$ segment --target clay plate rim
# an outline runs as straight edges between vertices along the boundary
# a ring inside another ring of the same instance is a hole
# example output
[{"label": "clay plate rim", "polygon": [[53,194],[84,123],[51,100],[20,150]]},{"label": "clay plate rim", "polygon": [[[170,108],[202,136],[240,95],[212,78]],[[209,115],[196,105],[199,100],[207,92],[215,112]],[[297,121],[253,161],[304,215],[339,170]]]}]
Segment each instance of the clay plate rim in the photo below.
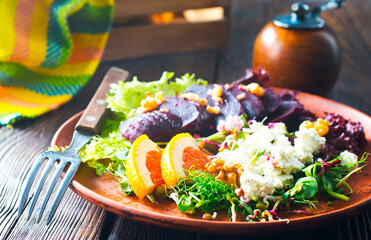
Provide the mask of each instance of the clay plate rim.
[{"label": "clay plate rim", "polygon": [[[86,187],[74,179],[70,185],[71,189],[84,198],[94,204],[116,214],[124,216],[131,219],[159,226],[180,230],[206,233],[233,234],[263,234],[268,232],[272,234],[310,228],[326,224],[333,223],[354,215],[361,213],[364,208],[371,203],[371,191],[366,193],[367,197],[357,202],[351,203],[347,206],[341,208],[317,215],[304,216],[292,219],[288,221],[262,222],[236,222],[234,223],[226,221],[207,221],[199,219],[175,216],[170,214],[162,214],[154,212],[145,211],[132,206],[127,206],[111,199],[103,196]],[[368,142],[365,151],[371,152],[371,148],[370,144],[371,140],[371,118],[366,114],[344,104],[318,96],[302,92],[298,92],[297,99],[304,104],[306,108],[319,115],[330,108],[329,112],[336,112],[342,115],[346,118],[350,118],[354,121],[361,121],[365,131]],[[69,119],[61,126],[53,137],[51,145],[57,145],[63,138],[67,137],[71,138],[74,127],[83,112],[80,112]],[[368,177],[371,172],[371,167],[367,166],[364,171]],[[358,193],[356,191],[350,198]],[[275,89],[277,92],[281,89]],[[157,207],[162,208],[159,204]]]}]

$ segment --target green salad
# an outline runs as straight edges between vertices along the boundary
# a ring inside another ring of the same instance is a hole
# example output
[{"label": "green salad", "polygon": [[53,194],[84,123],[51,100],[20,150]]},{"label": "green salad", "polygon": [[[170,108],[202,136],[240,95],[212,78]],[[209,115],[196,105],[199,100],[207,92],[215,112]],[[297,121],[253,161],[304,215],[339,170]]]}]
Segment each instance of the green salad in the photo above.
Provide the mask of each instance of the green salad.
[{"label": "green salad", "polygon": [[[318,194],[326,199],[328,205],[336,204],[336,201],[348,201],[353,191],[347,180],[354,174],[363,170],[369,153],[364,153],[360,158],[353,152],[345,149],[334,154],[331,144],[337,133],[333,131],[335,119],[338,115],[328,115],[328,120],[319,118],[301,123],[299,129],[292,130],[282,122],[268,122],[267,117],[259,121],[247,119],[246,113],[221,120],[209,135],[201,137],[197,134],[192,134],[200,150],[210,161],[200,169],[193,166],[188,169],[183,169],[175,185],[171,186],[166,182],[156,186],[146,197],[155,204],[158,197],[174,201],[180,211],[186,213],[202,212],[205,220],[216,219],[218,211],[228,211],[231,221],[271,221],[282,220],[279,216],[279,211],[289,211],[304,214],[313,214],[322,211],[317,208]],[[193,84],[207,86],[207,81],[195,78],[194,74],[187,74],[173,80],[174,73],[164,72],[158,81],[150,82],[141,82],[135,77],[130,82],[120,82],[111,85],[111,90],[107,97],[108,108],[114,113],[114,117],[106,121],[99,136],[94,136],[90,142],[80,151],[81,161],[95,169],[97,175],[108,174],[115,176],[125,194],[136,194],[127,174],[127,162],[132,150],[132,143],[121,136],[119,128],[121,122],[143,113],[142,105],[144,100],[161,92],[165,99],[174,96],[179,97]],[[161,141],[158,146],[160,154],[167,143]],[[228,91],[227,85],[223,85],[223,91]],[[210,92],[210,98],[216,92]],[[215,111],[217,105],[211,110]]]}]

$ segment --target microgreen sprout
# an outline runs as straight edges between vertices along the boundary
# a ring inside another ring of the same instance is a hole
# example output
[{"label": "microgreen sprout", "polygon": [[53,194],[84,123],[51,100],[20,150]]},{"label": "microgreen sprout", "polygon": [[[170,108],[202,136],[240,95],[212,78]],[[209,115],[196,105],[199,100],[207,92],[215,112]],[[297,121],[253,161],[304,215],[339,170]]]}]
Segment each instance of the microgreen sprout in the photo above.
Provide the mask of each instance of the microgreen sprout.
[{"label": "microgreen sprout", "polygon": [[[345,182],[349,177],[355,173],[360,171],[365,165],[358,167],[360,164],[364,164],[366,160],[369,155],[368,153],[364,153],[358,162],[354,162],[344,165],[341,164],[340,157],[337,157],[327,162],[320,159],[316,162],[310,165],[303,170],[307,177],[312,177],[317,181],[318,187],[319,192],[325,197],[332,199],[341,199],[345,201],[349,201],[349,197],[345,195],[353,194],[352,188]],[[345,194],[343,187],[349,191]]]},{"label": "microgreen sprout", "polygon": [[215,179],[209,172],[200,170],[185,170],[186,177],[177,184],[170,196],[177,204],[178,208],[181,212],[189,212],[193,213],[194,211],[199,209],[203,212],[211,212],[219,210],[232,208],[234,212],[234,198],[238,199],[234,192],[233,186],[222,181]]}]

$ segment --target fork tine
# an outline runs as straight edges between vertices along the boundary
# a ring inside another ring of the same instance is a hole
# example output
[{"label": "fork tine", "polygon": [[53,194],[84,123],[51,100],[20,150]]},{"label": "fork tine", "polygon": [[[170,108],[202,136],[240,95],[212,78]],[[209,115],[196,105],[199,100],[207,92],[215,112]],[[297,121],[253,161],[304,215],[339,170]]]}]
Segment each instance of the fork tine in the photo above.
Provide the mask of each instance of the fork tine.
[{"label": "fork tine", "polygon": [[19,219],[23,211],[29,192],[34,181],[38,171],[43,162],[44,158],[45,160],[45,156],[42,152],[37,158],[31,170],[28,175],[25,187],[24,186],[23,192],[19,205],[17,219]]},{"label": "fork tine", "polygon": [[55,159],[49,158],[49,160],[42,174],[36,191],[31,204],[28,215],[27,220],[29,220],[30,216],[31,216],[35,206],[38,198],[46,179],[49,174],[49,173],[55,162]]},{"label": "fork tine", "polygon": [[42,204],[37,221],[38,224],[42,216],[48,201],[58,179],[60,175],[67,163],[66,161],[61,160],[51,180],[50,185],[48,189]]},{"label": "fork tine", "polygon": [[58,193],[56,198],[53,204],[47,219],[47,224],[49,224],[65,192],[68,186],[77,170],[79,166],[79,163],[71,163],[68,170],[65,175]]}]

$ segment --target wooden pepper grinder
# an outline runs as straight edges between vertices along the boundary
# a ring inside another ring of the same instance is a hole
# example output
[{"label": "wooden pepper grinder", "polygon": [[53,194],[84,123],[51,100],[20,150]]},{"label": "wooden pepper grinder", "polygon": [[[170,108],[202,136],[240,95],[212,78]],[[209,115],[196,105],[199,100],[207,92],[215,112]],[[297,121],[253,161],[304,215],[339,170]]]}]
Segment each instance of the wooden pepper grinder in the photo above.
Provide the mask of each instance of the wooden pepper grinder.
[{"label": "wooden pepper grinder", "polygon": [[308,5],[301,3],[296,3],[291,6],[292,14],[279,16],[265,26],[256,38],[253,51],[253,67],[256,68],[260,66],[266,69],[270,77],[272,86],[294,89],[317,94],[324,95],[329,92],[337,80],[341,63],[341,54],[339,44],[330,28],[326,25],[324,20],[320,16],[321,12],[331,9],[343,7],[345,0],[335,0],[314,8],[311,12]]}]

